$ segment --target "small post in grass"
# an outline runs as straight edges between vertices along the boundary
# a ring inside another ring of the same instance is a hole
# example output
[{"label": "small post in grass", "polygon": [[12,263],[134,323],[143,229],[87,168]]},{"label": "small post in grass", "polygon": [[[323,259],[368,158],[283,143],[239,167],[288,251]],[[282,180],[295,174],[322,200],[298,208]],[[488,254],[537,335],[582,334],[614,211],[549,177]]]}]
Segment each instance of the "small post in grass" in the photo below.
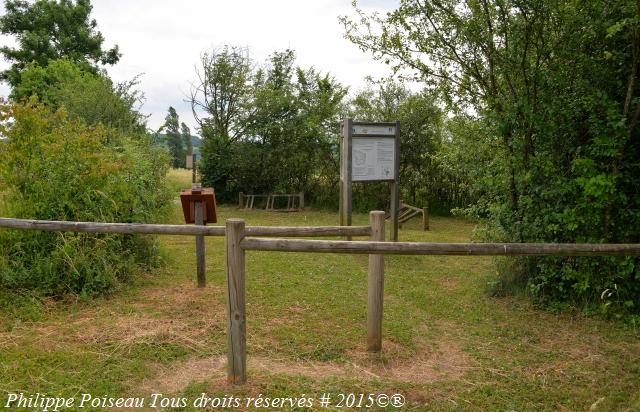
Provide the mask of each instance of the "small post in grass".
[{"label": "small post in grass", "polygon": [[[197,284],[199,288],[204,288],[206,285],[205,258],[205,241],[203,235],[196,235],[196,250],[197,272]],[[194,220],[195,225],[205,225],[204,220],[204,202],[200,200],[194,201]],[[192,183],[192,194],[200,194],[202,190],[198,183]]]},{"label": "small post in grass", "polygon": [[227,338],[228,342],[227,375],[228,382],[232,384],[246,384],[246,328],[245,305],[245,252],[239,245],[245,235],[245,222],[241,219],[228,219],[226,223],[226,236],[227,288]]},{"label": "small post in grass", "polygon": [[429,208],[428,203],[426,203],[423,209],[423,215],[422,219],[423,227],[423,231],[425,231],[429,230]]},{"label": "small post in grass", "polygon": [[[378,352],[382,349],[382,330],[383,308],[384,282],[384,255],[380,254],[369,254],[368,283],[367,346],[367,351]],[[385,235],[385,213],[382,211],[370,211],[371,241],[384,241]]]},{"label": "small post in grass", "polygon": [[197,177],[197,158],[195,153],[194,152],[191,156],[192,176],[192,183],[196,183]]}]

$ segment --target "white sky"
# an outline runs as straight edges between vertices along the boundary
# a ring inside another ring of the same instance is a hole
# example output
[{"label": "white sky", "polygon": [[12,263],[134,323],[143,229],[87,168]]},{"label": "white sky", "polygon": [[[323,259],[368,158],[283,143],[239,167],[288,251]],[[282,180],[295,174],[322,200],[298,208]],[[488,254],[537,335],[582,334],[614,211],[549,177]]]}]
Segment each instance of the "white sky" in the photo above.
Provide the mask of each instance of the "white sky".
[{"label": "white sky", "polygon": [[[195,78],[195,68],[202,52],[228,44],[248,47],[252,58],[260,64],[274,51],[282,51],[289,48],[296,52],[298,65],[305,68],[311,66],[324,73],[328,72],[344,85],[350,85],[352,91],[363,87],[365,76],[370,75],[377,78],[389,75],[391,71],[383,64],[375,61],[343,37],[344,30],[337,16],[355,14],[349,0],[238,0],[232,1],[202,0],[93,0],[93,15],[106,41],[102,46],[107,49],[118,43],[122,56],[120,62],[107,69],[114,82],[126,81],[141,73],[139,89],[144,92],[146,99],[141,112],[151,115],[147,126],[156,130],[163,122],[169,106],[174,106],[182,120],[196,133],[195,124],[189,104],[184,102],[190,90],[190,84]],[[397,8],[399,0],[360,0],[358,5],[366,10],[386,11]],[[7,85],[1,85],[0,93],[6,97],[9,91]],[[10,38],[0,37],[0,44],[13,44]],[[0,70],[8,67],[9,63],[0,58]]]}]

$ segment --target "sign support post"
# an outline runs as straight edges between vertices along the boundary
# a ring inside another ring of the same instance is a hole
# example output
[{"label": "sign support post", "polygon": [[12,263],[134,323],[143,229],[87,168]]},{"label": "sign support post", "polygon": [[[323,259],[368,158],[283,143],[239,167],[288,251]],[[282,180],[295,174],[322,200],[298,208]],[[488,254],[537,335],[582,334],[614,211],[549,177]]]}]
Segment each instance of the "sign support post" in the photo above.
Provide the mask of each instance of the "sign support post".
[{"label": "sign support post", "polygon": [[395,165],[395,173],[394,175],[395,179],[390,186],[391,194],[390,198],[391,204],[390,203],[391,223],[391,240],[397,243],[398,239],[399,221],[400,199],[399,173],[400,155],[400,124],[397,120],[395,130],[396,134],[395,139],[395,157],[394,161]]},{"label": "sign support post", "polygon": [[[341,149],[340,164],[341,168],[340,173],[340,226],[352,226],[352,170],[351,166],[352,160],[352,151],[351,132],[353,125],[353,119],[348,118],[343,120],[341,144]],[[351,240],[350,236],[347,240]]]},{"label": "sign support post", "polygon": [[380,123],[364,122],[356,122],[349,118],[343,119],[340,146],[340,194],[339,213],[341,226],[352,226],[352,182],[385,181],[390,183],[391,240],[398,241],[399,188],[400,122],[384,122]]},{"label": "sign support post", "polygon": [[197,180],[196,178],[197,176],[197,157],[195,153],[187,155],[186,156],[186,163],[185,165],[187,169],[192,169],[192,183],[195,184]]},{"label": "sign support post", "polygon": [[[202,288],[206,286],[205,257],[205,243],[203,235],[196,235],[196,251],[197,273],[197,283],[199,288]],[[204,216],[204,203],[200,200],[196,200],[194,203],[195,224],[203,226],[205,225]],[[192,190],[192,194],[201,194],[201,190],[194,182]]]},{"label": "sign support post", "polygon": [[194,153],[190,156],[192,156],[192,183],[196,183],[197,167],[196,154]]}]

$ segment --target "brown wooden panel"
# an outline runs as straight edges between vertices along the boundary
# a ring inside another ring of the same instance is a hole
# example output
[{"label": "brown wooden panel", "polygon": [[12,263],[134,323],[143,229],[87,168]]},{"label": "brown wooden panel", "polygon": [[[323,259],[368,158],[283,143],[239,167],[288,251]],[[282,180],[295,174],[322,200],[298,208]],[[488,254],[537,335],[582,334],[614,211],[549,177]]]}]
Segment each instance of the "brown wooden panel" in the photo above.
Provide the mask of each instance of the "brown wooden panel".
[{"label": "brown wooden panel", "polygon": [[194,203],[197,201],[202,201],[205,207],[204,220],[205,223],[217,223],[215,194],[213,188],[202,188],[200,192],[192,189],[182,189],[180,195],[183,212],[186,223],[195,223],[195,210]]}]

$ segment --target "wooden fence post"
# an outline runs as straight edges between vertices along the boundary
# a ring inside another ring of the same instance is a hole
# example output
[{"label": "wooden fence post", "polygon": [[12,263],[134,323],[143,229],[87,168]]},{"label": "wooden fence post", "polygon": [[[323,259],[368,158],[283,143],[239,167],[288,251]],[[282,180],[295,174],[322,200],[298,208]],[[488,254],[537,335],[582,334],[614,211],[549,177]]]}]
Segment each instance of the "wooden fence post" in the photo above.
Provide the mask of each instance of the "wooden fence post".
[{"label": "wooden fence post", "polygon": [[[368,285],[367,344],[367,351],[379,352],[382,347],[382,330],[383,308],[384,282],[384,255],[380,254],[369,254],[368,281]],[[372,232],[371,237],[371,241],[384,241],[385,233],[385,213],[382,211],[370,211],[370,223]]]},{"label": "wooden fence post", "polygon": [[[196,250],[197,272],[197,284],[200,289],[206,286],[205,256],[205,243],[203,235],[196,235]],[[204,205],[202,201],[196,201],[194,204],[194,215],[195,224],[202,226],[204,225]]]},{"label": "wooden fence post", "polygon": [[241,219],[228,219],[226,223],[226,235],[225,239],[226,245],[227,287],[227,340],[228,344],[227,367],[227,378],[229,383],[236,384],[244,384],[246,380],[246,328],[245,305],[245,253],[239,245],[245,235],[245,222]]},{"label": "wooden fence post", "polygon": [[428,203],[424,206],[423,211],[423,231],[425,231],[429,230],[429,208]]},{"label": "wooden fence post", "polygon": [[304,209],[305,205],[304,196],[304,192],[300,192],[299,195],[299,209],[302,210]]},{"label": "wooden fence post", "polygon": [[243,192],[239,192],[238,197],[238,206],[239,208],[243,208],[244,206],[244,194]]}]

